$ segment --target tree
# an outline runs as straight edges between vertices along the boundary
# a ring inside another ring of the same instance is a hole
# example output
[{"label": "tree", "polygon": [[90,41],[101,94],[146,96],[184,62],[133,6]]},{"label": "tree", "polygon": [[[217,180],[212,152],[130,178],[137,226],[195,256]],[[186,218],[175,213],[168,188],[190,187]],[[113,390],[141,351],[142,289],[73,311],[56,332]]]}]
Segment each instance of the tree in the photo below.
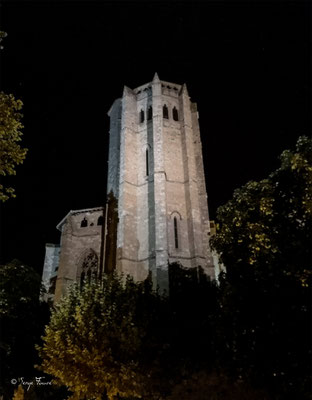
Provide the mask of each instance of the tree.
[{"label": "tree", "polygon": [[[27,149],[21,147],[18,143],[21,139],[23,126],[21,122],[22,114],[19,112],[22,108],[23,104],[21,100],[16,100],[12,94],[8,95],[3,92],[0,92],[0,175],[3,176],[17,174],[15,169],[16,165],[23,163],[27,153]],[[5,187],[1,182],[0,187],[0,200],[5,201],[11,197],[15,197],[14,190],[12,187]]]},{"label": "tree", "polygon": [[[149,370],[145,368],[147,364],[144,359],[153,357],[152,335],[147,335],[152,318],[157,320],[157,310],[160,300],[148,283],[134,283],[132,279],[128,277],[123,284],[122,278],[114,274],[110,276],[104,275],[101,282],[85,282],[83,287],[72,286],[67,296],[61,300],[52,313],[50,322],[46,329],[43,339],[44,343],[38,350],[43,361],[41,367],[43,371],[53,376],[58,384],[66,385],[73,394],[72,399],[90,398],[99,399],[106,395],[108,399],[112,399],[116,396],[142,398],[148,389]],[[144,352],[145,341],[149,342],[151,354]],[[153,309],[156,313],[151,316]]]},{"label": "tree", "polygon": [[35,347],[35,343],[40,343],[40,337],[43,333],[43,329],[49,318],[49,312],[47,304],[39,302],[41,278],[32,268],[25,265],[18,260],[14,260],[9,263],[0,266],[0,320],[1,332],[0,343],[1,377],[0,394],[3,394],[11,398],[14,387],[11,383],[11,379],[16,379],[20,377],[30,378],[34,377],[36,373],[34,365],[38,361],[38,357]]},{"label": "tree", "polygon": [[217,216],[219,227],[217,234],[211,239],[211,243],[221,256],[221,260],[227,267],[229,274],[236,268],[243,266],[248,266],[260,274],[278,272],[295,277],[304,285],[306,279],[311,273],[311,268],[312,210],[312,147],[311,140],[306,137],[300,137],[297,143],[296,152],[286,150],[281,156],[281,166],[266,179],[259,182],[252,181],[234,192],[233,199],[218,209]]},{"label": "tree", "polygon": [[267,178],[259,182],[250,182],[235,191],[233,199],[217,210],[218,230],[216,235],[211,241],[212,247],[217,250],[227,270],[227,274],[221,278],[220,293],[220,317],[217,326],[217,337],[221,338],[218,345],[219,352],[218,357],[237,376],[243,379],[250,379],[269,386],[274,393],[282,398],[306,398],[310,382],[311,332],[309,321],[311,310],[311,272],[312,214],[312,151],[311,139],[299,137],[295,151],[284,151],[280,158],[281,166]]},{"label": "tree", "polygon": [[[22,147],[17,143],[21,141],[23,124],[21,123],[22,115],[19,111],[21,110],[23,105],[22,101],[17,99],[11,94],[8,95],[1,91],[0,94],[0,176],[2,177],[8,175],[16,175],[16,171],[15,169],[16,165],[23,163],[28,149]],[[4,202],[11,197],[15,197],[14,190],[12,187],[7,187],[0,181],[0,200]],[[7,32],[0,31],[0,43],[7,36]],[[4,47],[0,45],[0,51]]]},{"label": "tree", "polygon": [[12,400],[24,400],[24,390],[22,386],[20,384],[17,389],[14,391],[14,395]]},{"label": "tree", "polygon": [[153,290],[149,280],[142,283],[135,283],[128,277],[123,285],[122,277],[104,275],[102,284],[93,282],[82,287],[74,286],[54,311],[44,337],[44,345],[39,349],[43,362],[41,368],[56,378],[56,382],[66,385],[73,393],[73,398],[100,398],[105,394],[110,399],[122,397],[157,399],[167,398],[173,386],[200,368],[211,366],[214,361],[211,352],[210,334],[212,330],[209,318],[215,306],[215,294],[216,286],[210,283],[199,270],[183,270],[179,265],[171,265],[169,269],[172,283],[170,298],[161,298]]}]

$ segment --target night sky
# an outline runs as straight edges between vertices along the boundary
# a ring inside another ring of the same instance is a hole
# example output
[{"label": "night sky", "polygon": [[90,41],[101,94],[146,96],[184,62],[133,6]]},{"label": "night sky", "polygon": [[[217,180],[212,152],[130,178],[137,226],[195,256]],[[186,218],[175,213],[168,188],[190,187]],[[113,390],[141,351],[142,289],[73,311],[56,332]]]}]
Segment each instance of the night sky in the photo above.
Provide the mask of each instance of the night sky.
[{"label": "night sky", "polygon": [[8,181],[16,188],[17,198],[7,201],[1,208],[1,263],[17,258],[41,272],[43,266],[45,243],[58,243],[60,235],[56,228],[57,223],[71,210],[101,206],[105,200],[109,119],[106,113],[115,99],[121,97],[124,85],[133,88],[151,81],[156,71],[161,80],[187,85],[191,100],[198,104],[209,207],[211,218],[215,217],[217,207],[232,198],[233,190],[249,181],[263,179],[278,166],[278,156],[285,149],[294,147],[298,137],[303,134],[310,135],[310,22],[311,16],[309,2],[220,2],[179,2],[35,1],[1,1],[1,28],[8,33],[1,55],[1,91],[12,93],[23,101],[24,126],[23,145],[29,149],[25,163],[17,168],[17,175]]}]

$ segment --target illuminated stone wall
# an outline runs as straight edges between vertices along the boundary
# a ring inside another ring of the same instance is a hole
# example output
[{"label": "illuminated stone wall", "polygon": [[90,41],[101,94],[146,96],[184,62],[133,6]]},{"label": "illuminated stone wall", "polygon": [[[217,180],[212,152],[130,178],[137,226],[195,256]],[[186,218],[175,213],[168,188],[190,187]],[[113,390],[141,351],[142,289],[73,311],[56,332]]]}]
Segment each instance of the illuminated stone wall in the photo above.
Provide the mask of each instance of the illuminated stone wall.
[{"label": "illuminated stone wall", "polygon": [[[160,81],[156,73],[152,82],[131,90],[125,86],[122,99],[114,102],[109,114],[111,122],[110,133],[110,147],[109,170],[113,175],[108,175],[108,193],[113,186],[118,198],[117,269],[131,275],[141,281],[151,274],[154,284],[160,286],[161,290],[168,290],[168,261],[172,262],[177,261],[187,267],[202,266],[210,276],[214,279],[214,268],[208,241],[209,227],[209,219],[198,117],[196,104],[190,101],[186,86]],[[111,183],[119,181],[118,189]]]},{"label": "illuminated stone wall", "polygon": [[56,286],[54,300],[56,302],[65,294],[68,286],[73,283],[80,280],[83,264],[90,254],[97,260],[97,270],[99,273],[101,253],[101,248],[102,226],[98,224],[100,216],[103,219],[103,208],[90,209],[70,211],[64,219],[59,223],[57,227],[61,232],[61,248],[59,258],[59,265],[57,275]]},{"label": "illuminated stone wall", "polygon": [[41,296],[42,300],[47,301],[50,299],[53,299],[53,294],[54,294],[52,286],[56,277],[58,272],[59,262],[60,246],[55,244],[46,243],[45,250],[45,257],[43,270],[42,277],[42,283],[45,289],[45,293]]},{"label": "illuminated stone wall", "polygon": [[[210,228],[197,106],[190,101],[186,86],[162,81],[155,75],[153,81],[134,89],[124,88],[122,99],[116,99],[108,113],[110,119],[107,193],[110,200],[105,212],[102,208],[70,211],[57,227],[62,232],[59,267],[57,273],[55,296],[55,302],[65,293],[69,284],[80,280],[81,274],[87,273],[87,261],[94,263],[97,259],[99,274],[101,265],[105,272],[109,273],[116,267],[118,271],[131,275],[139,282],[151,276],[155,287],[159,286],[161,291],[168,291],[169,285],[168,262],[178,262],[186,267],[202,267],[211,278],[215,278],[213,259],[208,243]],[[97,225],[100,217],[107,221],[106,225]],[[45,276],[50,272],[50,264],[46,261]],[[84,219],[88,222],[86,226],[80,225]]]}]

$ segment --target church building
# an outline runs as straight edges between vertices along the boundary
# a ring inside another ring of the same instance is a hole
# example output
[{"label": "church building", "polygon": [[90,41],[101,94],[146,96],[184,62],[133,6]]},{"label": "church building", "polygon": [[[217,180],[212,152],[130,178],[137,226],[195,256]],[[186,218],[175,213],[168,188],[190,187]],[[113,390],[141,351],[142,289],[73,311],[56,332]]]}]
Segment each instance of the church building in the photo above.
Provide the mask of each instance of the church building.
[{"label": "church building", "polygon": [[49,296],[56,301],[66,292],[66,288],[72,283],[93,276],[109,273],[116,268],[119,272],[133,276],[136,281],[141,281],[150,276],[154,286],[167,293],[169,289],[168,263],[178,262],[186,268],[201,267],[211,279],[215,279],[217,265],[209,246],[210,227],[197,105],[190,101],[186,86],[162,81],[156,73],[152,81],[134,89],[124,87],[122,98],[116,99],[108,112],[110,119],[107,191],[107,205],[96,208],[70,211],[57,226],[61,233],[61,245],[47,244],[43,275],[43,282],[49,290]]}]

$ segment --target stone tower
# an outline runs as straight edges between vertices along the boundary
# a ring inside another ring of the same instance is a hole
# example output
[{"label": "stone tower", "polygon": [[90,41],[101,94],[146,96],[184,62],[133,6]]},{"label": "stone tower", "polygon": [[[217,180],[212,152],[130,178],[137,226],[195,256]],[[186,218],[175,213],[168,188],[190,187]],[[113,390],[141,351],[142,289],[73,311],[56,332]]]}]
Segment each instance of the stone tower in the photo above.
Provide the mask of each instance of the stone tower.
[{"label": "stone tower", "polygon": [[195,103],[191,102],[185,85],[179,85],[159,80],[156,73],[153,81],[132,90],[124,86],[123,97],[115,101],[108,113],[110,120],[107,193],[112,193],[118,201],[118,213],[116,265],[119,271],[132,275],[137,280],[144,280],[149,274],[155,284],[162,290],[168,291],[168,262],[179,262],[185,267],[202,267],[211,278],[215,278],[213,261],[208,242],[210,230],[207,199],[197,107]]},{"label": "stone tower", "polygon": [[161,292],[169,291],[168,263],[177,262],[187,268],[201,266],[208,276],[214,280],[219,269],[217,255],[211,253],[208,242],[210,230],[200,134],[196,103],[191,102],[185,85],[179,85],[159,80],[156,73],[153,81],[133,90],[125,87],[122,98],[115,101],[108,113],[110,119],[107,200],[105,207],[91,208],[70,211],[56,227],[61,231],[61,246],[47,244],[43,273],[43,283],[48,291],[44,298],[58,302],[61,297],[67,293],[68,286],[75,282],[83,282],[85,278],[110,273],[117,267],[117,271],[132,275],[139,282],[151,276],[155,289],[158,285]]}]

